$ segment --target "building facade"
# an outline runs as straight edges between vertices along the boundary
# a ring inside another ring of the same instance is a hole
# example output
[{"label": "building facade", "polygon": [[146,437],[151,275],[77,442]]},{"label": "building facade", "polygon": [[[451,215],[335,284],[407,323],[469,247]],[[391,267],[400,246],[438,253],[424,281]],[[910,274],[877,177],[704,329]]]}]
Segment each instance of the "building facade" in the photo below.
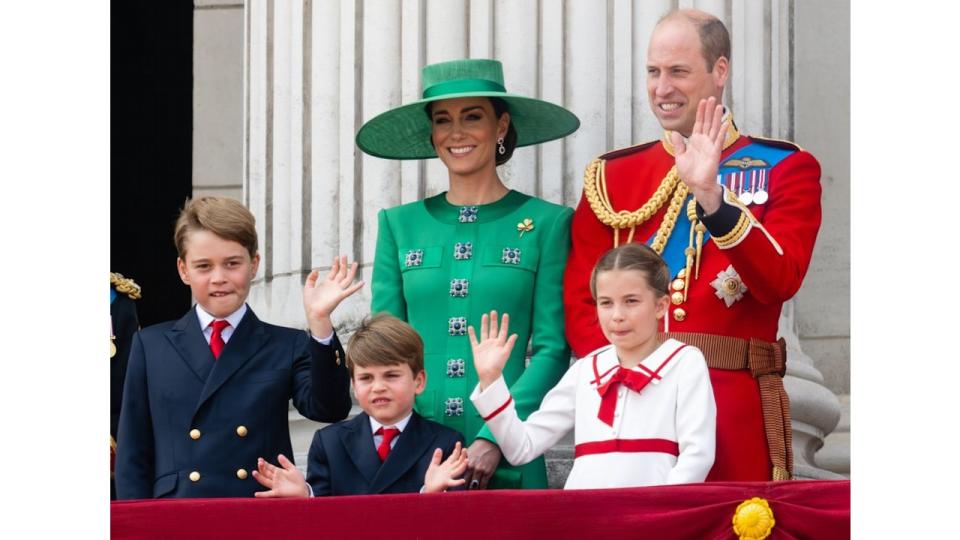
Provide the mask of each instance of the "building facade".
[{"label": "building facade", "polygon": [[[581,129],[562,140],[520,150],[498,171],[508,186],[560,204],[577,205],[585,164],[603,152],[658,138],[661,131],[647,104],[645,58],[650,33],[659,17],[673,8],[701,8],[726,22],[732,37],[731,75],[723,97],[743,133],[792,140],[816,155],[823,167],[823,225],[803,288],[785,308],[780,331],[791,347],[786,386],[791,397],[798,473],[819,476],[814,454],[841,418],[838,396],[849,395],[849,6],[846,2],[778,0],[397,0],[194,0],[194,192],[223,194],[241,199],[256,214],[263,259],[250,302],[261,318],[289,326],[304,326],[299,290],[311,268],[327,268],[335,255],[344,253],[361,263],[365,280],[371,277],[378,210],[443,192],[447,179],[439,162],[397,162],[370,157],[357,150],[353,137],[364,121],[389,108],[420,98],[420,69],[426,64],[465,57],[497,59],[503,61],[507,90],[563,104],[581,119]],[[338,324],[347,332],[369,309],[369,290],[364,290],[340,310]],[[307,436],[314,426],[290,416]]]}]

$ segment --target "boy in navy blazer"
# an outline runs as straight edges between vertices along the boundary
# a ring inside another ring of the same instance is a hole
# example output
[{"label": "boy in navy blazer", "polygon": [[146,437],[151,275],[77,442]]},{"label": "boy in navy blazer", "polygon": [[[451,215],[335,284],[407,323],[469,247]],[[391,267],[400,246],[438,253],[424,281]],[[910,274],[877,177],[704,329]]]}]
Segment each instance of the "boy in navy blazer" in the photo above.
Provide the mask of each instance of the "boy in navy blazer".
[{"label": "boy in navy blazer", "polygon": [[277,467],[261,459],[253,475],[268,491],[255,493],[259,497],[291,497],[418,492],[431,493],[462,486],[468,453],[462,448],[463,436],[457,431],[422,417],[413,411],[414,397],[425,389],[426,377],[423,361],[423,341],[410,325],[390,315],[380,314],[365,321],[349,340],[347,360],[357,399],[364,412],[352,418],[316,431],[309,453],[307,480],[283,455],[277,457],[281,467]]},{"label": "boy in navy blazer", "polygon": [[302,295],[311,333],[261,322],[245,302],[259,263],[254,216],[240,203],[228,198],[206,197],[188,201],[177,221],[174,238],[178,250],[177,269],[198,304],[181,319],[144,328],[133,339],[125,381],[119,426],[115,478],[119,499],[167,497],[250,497],[259,487],[247,471],[256,468],[259,455],[291,454],[288,420],[288,400],[307,418],[330,423],[345,418],[351,407],[348,372],[340,360],[344,354],[328,317],[334,306],[364,285],[360,282],[352,285],[356,263],[348,271],[345,257],[336,259],[327,279],[317,283],[317,270],[309,276]]}]

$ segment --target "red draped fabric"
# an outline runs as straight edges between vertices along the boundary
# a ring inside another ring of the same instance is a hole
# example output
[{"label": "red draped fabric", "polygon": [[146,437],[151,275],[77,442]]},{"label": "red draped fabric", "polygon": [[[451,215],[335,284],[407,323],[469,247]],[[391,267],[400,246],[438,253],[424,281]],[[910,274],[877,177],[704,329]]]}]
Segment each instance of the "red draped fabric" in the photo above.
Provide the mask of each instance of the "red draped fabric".
[{"label": "red draped fabric", "polygon": [[467,539],[588,537],[592,538],[737,539],[732,528],[733,513],[741,502],[757,496],[767,500],[774,514],[775,524],[770,540],[806,539],[827,540],[850,538],[850,481],[791,481],[787,482],[723,482],[642,488],[594,490],[511,490],[420,495],[416,494],[338,497],[307,499],[198,499],[119,501],[111,503],[112,538],[314,538]]}]

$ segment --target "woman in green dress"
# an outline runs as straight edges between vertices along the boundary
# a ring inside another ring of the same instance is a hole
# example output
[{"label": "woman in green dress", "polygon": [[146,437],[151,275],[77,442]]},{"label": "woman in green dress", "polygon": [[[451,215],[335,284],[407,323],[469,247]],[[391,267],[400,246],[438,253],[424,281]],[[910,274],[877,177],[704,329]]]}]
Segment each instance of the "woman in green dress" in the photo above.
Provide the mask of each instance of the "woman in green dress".
[{"label": "woman in green dress", "polygon": [[[568,136],[580,126],[578,118],[566,109],[543,101],[507,93],[503,85],[502,66],[495,60],[461,60],[425,66],[423,70],[423,99],[386,112],[368,121],[357,134],[357,144],[367,154],[392,159],[423,159],[439,157],[449,172],[449,190],[433,197],[381,211],[372,282],[372,312],[386,311],[409,322],[424,338],[427,388],[416,400],[416,409],[421,415],[461,431],[469,443],[467,483],[470,488],[547,488],[547,477],[543,458],[519,468],[508,465],[469,398],[477,382],[466,331],[468,324],[479,328],[480,316],[493,310],[510,315],[510,329],[520,337],[503,373],[522,419],[537,409],[545,393],[556,384],[569,365],[569,350],[565,340],[562,298],[562,277],[569,247],[569,227],[572,209],[508,189],[497,175],[496,166],[506,162],[516,148]],[[525,363],[528,343],[531,361]]]}]

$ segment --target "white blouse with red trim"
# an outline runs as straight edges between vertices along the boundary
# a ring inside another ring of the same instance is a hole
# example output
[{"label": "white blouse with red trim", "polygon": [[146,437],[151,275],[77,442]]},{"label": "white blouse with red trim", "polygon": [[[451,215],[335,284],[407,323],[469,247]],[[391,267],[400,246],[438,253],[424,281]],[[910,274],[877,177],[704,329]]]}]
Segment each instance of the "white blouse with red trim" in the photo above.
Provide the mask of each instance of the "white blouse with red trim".
[{"label": "white blouse with red trim", "polygon": [[616,393],[616,405],[611,426],[597,417],[602,402],[599,390],[618,371],[619,361],[612,345],[599,349],[574,363],[557,385],[546,394],[539,409],[530,415],[525,422],[519,419],[508,389],[502,377],[481,393],[477,386],[471,395],[471,400],[490,428],[507,460],[515,466],[532,461],[554,445],[571,429],[575,429],[575,461],[564,489],[613,488],[703,482],[713,464],[715,451],[716,407],[706,362],[700,350],[669,338],[632,371],[646,374],[651,380],[638,393],[621,384],[608,390]]}]

